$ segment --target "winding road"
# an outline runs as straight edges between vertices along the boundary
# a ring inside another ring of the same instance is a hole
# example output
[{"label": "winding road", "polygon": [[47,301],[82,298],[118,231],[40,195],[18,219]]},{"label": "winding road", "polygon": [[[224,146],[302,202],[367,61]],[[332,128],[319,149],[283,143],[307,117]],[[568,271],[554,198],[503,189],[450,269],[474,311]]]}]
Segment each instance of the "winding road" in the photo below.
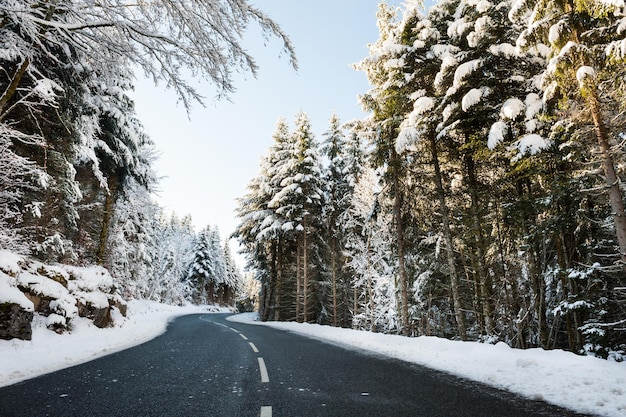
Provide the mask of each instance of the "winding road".
[{"label": "winding road", "polygon": [[364,354],[264,326],[227,322],[225,314],[185,315],[172,322],[166,333],[142,345],[80,365],[0,389],[0,417],[21,417],[161,416],[250,417],[303,417],[326,416],[349,417],[433,417],[476,416],[485,417],[578,416],[573,412],[539,402],[528,400],[469,381],[399,361]]}]

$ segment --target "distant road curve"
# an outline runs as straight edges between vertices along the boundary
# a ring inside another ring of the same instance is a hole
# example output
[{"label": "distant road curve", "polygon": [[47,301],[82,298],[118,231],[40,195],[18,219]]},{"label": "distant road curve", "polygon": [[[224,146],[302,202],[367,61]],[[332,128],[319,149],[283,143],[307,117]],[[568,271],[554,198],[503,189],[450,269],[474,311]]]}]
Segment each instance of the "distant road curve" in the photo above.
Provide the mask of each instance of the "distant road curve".
[{"label": "distant road curve", "polygon": [[400,361],[371,356],[268,327],[229,322],[224,319],[228,314],[195,314],[178,318],[170,324],[166,333],[145,344],[80,365],[0,389],[0,417],[93,417],[98,416],[195,417],[307,417],[322,416],[345,417],[480,417],[581,416],[576,413],[540,402],[532,401],[476,383]]}]

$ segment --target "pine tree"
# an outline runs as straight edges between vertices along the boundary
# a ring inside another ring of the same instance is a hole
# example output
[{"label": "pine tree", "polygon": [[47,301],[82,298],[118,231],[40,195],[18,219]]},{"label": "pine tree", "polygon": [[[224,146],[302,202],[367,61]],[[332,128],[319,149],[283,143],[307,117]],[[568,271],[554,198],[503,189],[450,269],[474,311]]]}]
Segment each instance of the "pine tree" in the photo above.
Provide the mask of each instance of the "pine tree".
[{"label": "pine tree", "polygon": [[370,57],[357,64],[356,68],[365,72],[373,89],[360,98],[364,107],[373,112],[372,124],[370,128],[374,135],[373,145],[375,149],[372,155],[374,165],[387,167],[385,179],[393,196],[394,212],[394,222],[396,233],[398,268],[401,295],[400,306],[403,333],[410,334],[408,289],[409,285],[406,267],[405,249],[404,200],[406,191],[403,184],[403,180],[406,174],[406,165],[396,150],[395,141],[398,135],[401,119],[397,116],[408,112],[409,98],[401,91],[404,75],[401,70],[400,54],[405,50],[397,36],[397,12],[383,2],[379,7],[377,15],[380,34],[376,43],[370,45]]},{"label": "pine tree", "polygon": [[287,260],[283,254],[283,250],[291,236],[292,228],[283,229],[286,220],[269,205],[278,191],[287,174],[284,168],[285,164],[290,160],[293,153],[293,146],[292,137],[285,119],[281,118],[277,123],[273,136],[274,143],[261,161],[259,174],[248,185],[249,192],[244,198],[240,199],[237,214],[241,222],[233,234],[246,249],[248,257],[248,267],[260,270],[261,290],[260,311],[262,320],[266,321],[270,319],[279,320],[285,316],[283,293],[283,276],[286,271]]},{"label": "pine tree", "polygon": [[352,196],[350,208],[345,217],[345,227],[348,232],[346,239],[346,251],[348,255],[348,264],[352,277],[353,296],[352,323],[353,328],[377,332],[397,332],[403,328],[398,319],[398,301],[399,289],[397,285],[395,261],[392,248],[393,234],[389,226],[393,219],[393,211],[388,209],[390,205],[379,201],[386,197],[380,194],[381,178],[373,168],[365,168],[357,183]]},{"label": "pine tree", "polygon": [[348,145],[338,117],[334,114],[330,119],[330,125],[324,136],[321,151],[328,161],[324,182],[327,184],[327,199],[328,203],[324,205],[324,216],[326,223],[326,241],[330,254],[330,274],[332,309],[332,324],[338,327],[344,314],[340,312],[342,304],[346,304],[344,286],[346,285],[342,271],[345,260],[343,254],[343,247],[345,239],[341,221],[349,207],[353,188],[350,177],[356,168],[348,165],[351,155],[345,155],[351,151]]},{"label": "pine tree", "polygon": [[183,305],[186,300],[185,280],[187,276],[188,268],[192,260],[192,251],[195,234],[189,216],[179,219],[174,213],[168,218],[159,215],[154,241],[156,245],[153,258],[153,272],[158,280],[158,287],[155,295],[157,300],[168,304]]},{"label": "pine tree", "polygon": [[323,201],[324,191],[321,172],[321,162],[308,117],[305,113],[300,112],[296,117],[294,130],[291,136],[293,145],[292,152],[284,162],[280,172],[283,178],[280,184],[280,188],[267,206],[272,209],[283,219],[281,229],[287,233],[294,233],[296,245],[296,320],[308,322],[309,318],[311,275],[313,261],[310,256],[315,253],[316,242],[312,242],[310,236],[315,236],[314,231],[319,229],[318,221]]},{"label": "pine tree", "polygon": [[213,244],[214,240],[214,234],[212,230],[207,227],[198,235],[194,244],[193,257],[188,273],[187,278],[192,290],[193,298],[194,302],[204,304],[213,304],[216,299],[216,285],[218,281],[218,268],[217,268]]},{"label": "pine tree", "polygon": [[[618,183],[614,159],[611,153],[611,143],[616,141],[617,131],[612,130],[605,120],[610,120],[611,104],[623,102],[623,97],[614,94],[614,63],[623,62],[624,56],[621,46],[624,38],[620,28],[624,6],[600,1],[580,2],[569,1],[559,2],[547,0],[536,2],[519,1],[510,16],[525,21],[527,28],[519,37],[519,46],[526,47],[542,42],[551,46],[551,58],[544,77],[545,99],[551,99],[560,96],[568,100],[584,102],[594,127],[597,141],[600,151],[609,199],[611,206],[621,262],[626,262],[626,214],[624,210],[623,195]],[[617,122],[623,124],[623,120]]]},{"label": "pine tree", "polygon": [[[620,87],[623,82],[624,40],[623,25],[624,4],[597,1],[581,2],[567,1],[563,2],[543,1],[533,3],[520,0],[509,15],[514,20],[522,22],[527,26],[518,39],[518,45],[524,49],[542,43],[550,46],[550,57],[543,80],[544,101],[548,103],[558,102],[560,125],[564,127],[591,150],[590,154],[597,154],[603,174],[602,180],[608,197],[615,235],[618,258],[617,265],[623,269],[626,258],[626,215],[624,211],[623,192],[619,185],[619,171],[624,155],[614,146],[620,143],[625,120],[619,109],[624,103],[623,91]],[[580,305],[595,306],[579,313],[590,316],[584,331],[590,342],[587,346],[614,346],[620,332],[612,332],[613,326],[604,327],[600,323],[605,320],[611,323],[623,321],[624,313],[619,302],[604,302],[615,299],[615,294],[610,290],[599,294],[586,294]],[[624,280],[619,277],[624,271],[616,272],[594,270],[592,274],[600,274],[605,287],[620,287]],[[576,288],[585,288],[585,280],[571,283],[572,296],[578,292]],[[572,272],[571,276],[589,276],[589,270]],[[597,146],[592,146],[591,135],[587,126],[592,126]],[[601,263],[606,265],[606,253]]]},{"label": "pine tree", "polygon": [[243,278],[231,254],[230,248],[227,242],[223,245],[223,257],[225,264],[224,297],[223,304],[228,305],[235,305],[235,303],[240,297],[243,292],[244,286]]}]

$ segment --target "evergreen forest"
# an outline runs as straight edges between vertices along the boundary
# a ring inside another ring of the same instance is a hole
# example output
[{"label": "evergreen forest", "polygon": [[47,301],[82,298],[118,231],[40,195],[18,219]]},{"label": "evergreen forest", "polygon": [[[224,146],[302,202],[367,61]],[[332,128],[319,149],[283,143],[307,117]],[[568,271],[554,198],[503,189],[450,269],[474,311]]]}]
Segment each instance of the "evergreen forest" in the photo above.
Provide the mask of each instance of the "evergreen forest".
[{"label": "evergreen forest", "polygon": [[626,352],[626,218],[624,210],[624,165],[626,17],[623,1],[441,0],[425,11],[420,1],[407,1],[400,11],[382,2],[377,13],[379,37],[355,68],[365,73],[372,87],[359,97],[367,118],[343,122],[333,115],[325,132],[316,139],[306,112],[296,114],[292,127],[284,117],[276,123],[272,145],[262,159],[258,175],[249,182],[248,193],[239,200],[237,237],[261,286],[259,311],[262,319],[309,322],[411,336],[427,335],[492,343],[503,341],[516,348],[555,348],[620,360]]},{"label": "evergreen forest", "polygon": [[[626,7],[622,0],[440,0],[426,10],[420,0],[409,0],[398,10],[382,1],[377,14],[379,37],[355,68],[366,75],[371,87],[358,98],[368,117],[344,122],[333,114],[324,133],[317,138],[306,112],[277,122],[270,147],[237,207],[239,225],[232,235],[238,239],[255,282],[245,283],[216,227],[195,231],[190,218],[169,214],[152,199],[160,181],[153,168],[157,152],[135,112],[130,94],[137,73],[173,90],[186,109],[205,100],[188,79],[191,74],[214,85],[218,100],[234,92],[233,72],[257,74],[257,63],[240,42],[249,26],[259,27],[267,38],[278,39],[293,68],[298,68],[293,45],[277,24],[245,0],[181,2],[175,1],[1,0],[0,13],[0,250],[27,255],[45,263],[106,267],[122,295],[173,304],[198,303],[233,305],[241,294],[257,290],[260,319],[305,322],[412,336],[428,335],[489,343],[502,341],[516,348],[542,347],[622,360],[626,353],[626,215],[624,207],[626,156]],[[11,277],[0,271],[0,279],[10,282]]]},{"label": "evergreen forest", "polygon": [[[258,26],[266,36],[279,39],[295,67],[295,57],[288,39],[273,21],[243,0],[196,2],[194,7],[171,1],[130,2],[119,0],[102,2],[67,0],[4,0],[0,1],[0,214],[0,250],[31,256],[40,262],[82,266],[99,265],[106,267],[125,299],[139,298],[174,304],[190,302],[233,305],[244,283],[228,249],[214,226],[196,233],[189,218],[169,214],[153,200],[159,179],[153,168],[157,150],[136,115],[130,94],[135,76],[142,74],[176,92],[180,102],[189,110],[194,103],[202,105],[204,98],[189,82],[190,73],[214,86],[218,98],[226,97],[234,90],[233,71],[256,73],[258,65],[239,43],[248,25]],[[1,283],[15,281],[0,270]]]}]

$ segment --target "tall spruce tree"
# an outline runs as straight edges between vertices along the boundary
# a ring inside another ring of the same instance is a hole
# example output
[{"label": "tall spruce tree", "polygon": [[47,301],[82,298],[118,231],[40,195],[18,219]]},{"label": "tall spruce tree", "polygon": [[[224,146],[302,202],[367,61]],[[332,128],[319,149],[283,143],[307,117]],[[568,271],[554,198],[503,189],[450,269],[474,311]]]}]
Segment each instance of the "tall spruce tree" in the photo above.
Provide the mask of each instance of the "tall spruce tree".
[{"label": "tall spruce tree", "polygon": [[397,18],[398,11],[391,8],[384,2],[379,7],[377,16],[380,35],[378,40],[369,46],[370,56],[357,64],[356,68],[364,72],[373,88],[360,98],[364,108],[373,113],[370,128],[373,133],[373,145],[372,162],[377,166],[386,168],[385,180],[393,197],[395,235],[398,265],[398,275],[401,293],[400,306],[403,332],[409,335],[411,326],[409,322],[409,299],[408,295],[409,279],[406,268],[405,245],[405,223],[403,219],[405,212],[406,189],[403,183],[406,173],[406,162],[397,152],[395,145],[401,121],[401,115],[407,113],[408,98],[401,90],[404,78],[400,56],[405,48],[402,46],[396,29],[398,25]]},{"label": "tall spruce tree", "polygon": [[319,221],[324,194],[324,186],[322,180],[320,156],[308,116],[302,112],[296,115],[294,130],[292,134],[293,152],[285,162],[281,170],[284,177],[280,183],[280,188],[267,206],[284,219],[282,231],[294,234],[296,241],[296,320],[308,322],[310,317],[309,313],[317,313],[310,311],[310,302],[314,268],[316,261],[319,243],[314,240],[318,234],[313,232],[320,229]]},{"label": "tall spruce tree", "polygon": [[337,115],[333,114],[330,119],[329,129],[325,132],[321,150],[328,163],[324,180],[327,185],[327,202],[324,206],[324,215],[326,226],[325,234],[330,258],[329,262],[331,294],[331,321],[334,326],[341,325],[343,315],[341,311],[346,303],[344,287],[346,283],[343,274],[343,267],[345,260],[343,253],[343,247],[345,238],[341,220],[349,208],[353,187],[350,180],[350,166],[346,153],[350,151],[345,135]]},{"label": "tall spruce tree", "polygon": [[[518,47],[527,48],[542,43],[550,46],[550,57],[543,80],[544,102],[558,101],[561,131],[567,131],[597,156],[596,164],[601,166],[603,178],[599,178],[604,184],[609,204],[616,241],[612,251],[617,259],[616,265],[623,270],[626,259],[626,214],[624,210],[624,195],[620,184],[620,167],[623,163],[624,155],[619,149],[625,120],[620,108],[624,105],[623,85],[624,39],[623,23],[624,7],[622,3],[596,1],[582,2],[566,1],[562,2],[546,1],[532,2],[518,1],[510,14],[512,20],[521,22],[527,26],[518,39]],[[578,303],[592,307],[579,312],[587,316],[586,325],[580,326],[588,341],[585,346],[615,346],[623,335],[622,331],[615,331],[615,325],[604,326],[601,322],[618,323],[623,319],[625,313],[612,288],[623,286],[623,271],[611,271],[606,262],[606,254],[602,254],[601,263],[605,266],[604,270],[571,272],[571,276],[599,275],[605,289],[594,295],[588,294],[586,303]],[[578,292],[575,287],[584,288],[584,280],[573,284],[572,293]],[[598,348],[598,353],[607,355],[605,348]]]}]

